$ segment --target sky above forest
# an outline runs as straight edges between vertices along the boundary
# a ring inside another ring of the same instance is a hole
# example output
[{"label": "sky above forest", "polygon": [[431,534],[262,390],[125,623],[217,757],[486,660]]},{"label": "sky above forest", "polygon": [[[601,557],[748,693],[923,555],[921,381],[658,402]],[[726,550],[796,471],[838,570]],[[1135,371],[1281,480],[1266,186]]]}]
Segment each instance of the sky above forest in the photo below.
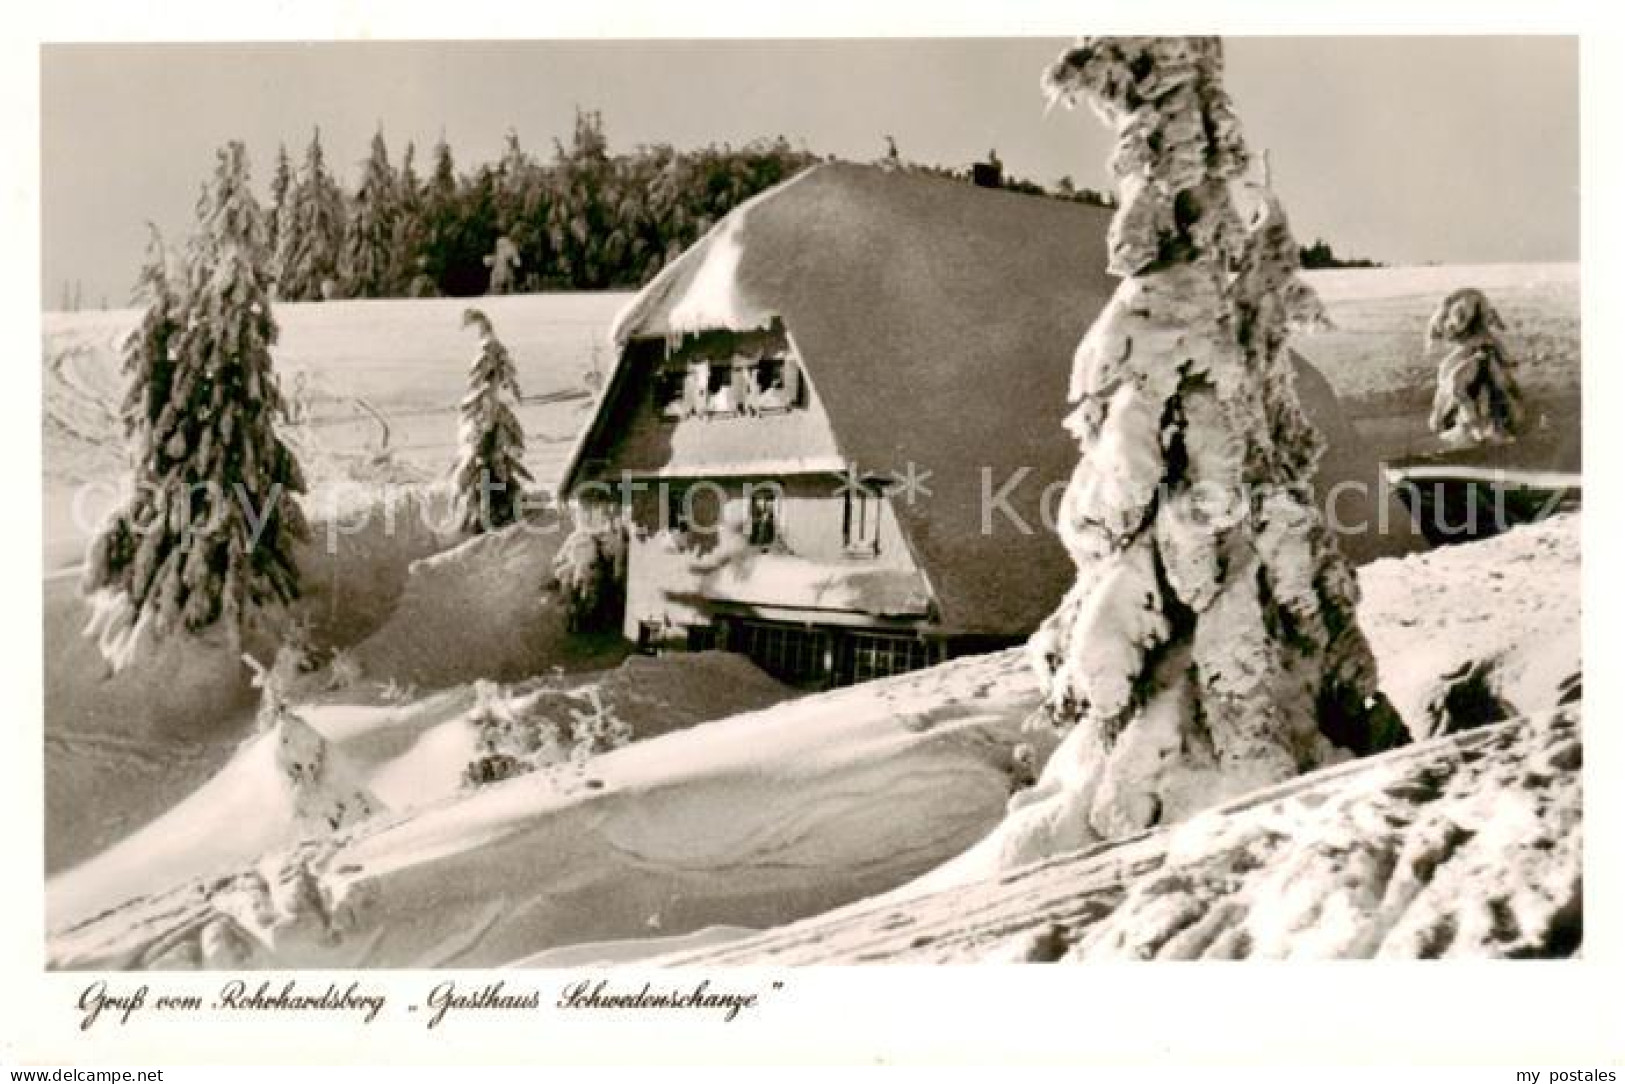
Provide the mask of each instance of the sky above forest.
[{"label": "sky above forest", "polygon": [[[461,170],[495,158],[510,128],[531,153],[546,160],[556,138],[567,139],[575,108],[600,110],[612,153],[661,142],[682,149],[782,135],[814,152],[865,162],[881,157],[889,134],[907,159],[962,168],[995,148],[1008,173],[1050,185],[1065,175],[1081,186],[1104,188],[1109,134],[1088,110],[1046,109],[1038,90],[1038,73],[1067,44],[1063,39],[942,39],[696,40],[130,45],[47,45],[41,51],[42,301],[56,308],[65,284],[77,283],[84,308],[127,303],[151,221],[173,240],[190,230],[193,204],[219,145],[244,140],[262,191],[280,142],[298,159],[315,126],[342,182],[352,187],[373,132],[381,126],[394,159],[414,140],[422,173],[435,140],[445,137]],[[1398,264],[1576,260],[1579,252],[1578,50],[1575,39],[1556,37],[1280,37],[1227,39],[1227,80],[1251,146],[1270,151],[1274,182],[1303,241],[1325,237],[1338,253]]]}]

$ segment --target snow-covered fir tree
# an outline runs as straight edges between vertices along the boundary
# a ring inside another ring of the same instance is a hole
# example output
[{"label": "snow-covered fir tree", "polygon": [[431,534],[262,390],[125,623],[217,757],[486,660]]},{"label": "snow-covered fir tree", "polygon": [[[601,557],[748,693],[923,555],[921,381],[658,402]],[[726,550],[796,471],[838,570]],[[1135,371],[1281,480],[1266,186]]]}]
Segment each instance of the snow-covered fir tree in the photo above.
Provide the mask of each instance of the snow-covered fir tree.
[{"label": "snow-covered fir tree", "polygon": [[[134,299],[143,306],[141,322],[122,344],[122,366],[127,386],[121,412],[128,449],[138,475],[138,484],[148,477],[142,470],[154,461],[153,428],[170,400],[174,366],[174,345],[185,319],[181,295],[184,285],[184,269],[174,270],[170,254],[157,229],[149,223],[150,234],[146,260],[138,275]],[[93,561],[89,568],[93,573],[98,562]]]},{"label": "snow-covered fir tree", "polygon": [[319,300],[335,292],[339,277],[341,253],[345,233],[343,195],[327,167],[318,129],[313,135],[291,197],[291,212],[281,231],[276,259],[276,277],[279,298],[286,300]]},{"label": "snow-covered fir tree", "polygon": [[1029,645],[1051,720],[1068,732],[1034,788],[1018,795],[992,846],[1008,865],[1184,818],[1204,806],[1349,756],[1374,751],[1404,740],[1397,716],[1377,691],[1373,657],[1356,621],[1357,582],[1322,520],[1310,483],[1323,443],[1300,409],[1286,340],[1289,328],[1324,320],[1318,300],[1298,276],[1297,248],[1277,201],[1259,189],[1252,224],[1245,224],[1230,187],[1244,178],[1249,157],[1222,81],[1221,43],[1207,38],[1084,39],[1045,74],[1051,99],[1086,99],[1117,134],[1110,165],[1122,198],[1108,236],[1110,269],[1124,280],[1077,350],[1071,382],[1069,427],[1082,453],[1061,503],[1058,529],[1078,568],[1077,582]]},{"label": "snow-covered fir tree", "polygon": [[140,278],[146,313],[125,348],[124,367],[131,384],[125,410],[135,482],[129,502],[111,517],[91,546],[83,585],[95,598],[90,631],[116,668],[130,662],[147,643],[178,632],[223,628],[233,648],[259,619],[299,596],[299,580],[292,546],[307,530],[296,496],[305,489],[301,469],[274,429],[283,405],[269,353],[278,332],[270,311],[265,222],[251,192],[244,146],[234,141],[220,152],[215,174],[198,205],[199,231],[191,246],[184,282],[176,284],[156,250]]},{"label": "snow-covered fir tree", "polygon": [[291,214],[291,196],[293,188],[293,177],[292,168],[285,144],[279,144],[276,164],[273,172],[270,189],[271,204],[268,215],[267,248],[274,256],[281,251],[281,240]]},{"label": "snow-covered fir tree", "polygon": [[415,167],[415,145],[408,141],[403,156],[402,165],[398,175],[397,202],[399,213],[395,216],[392,249],[392,277],[397,289],[410,297],[430,296],[433,292],[433,285],[424,272],[423,248],[425,232],[423,219],[424,207],[424,189]]},{"label": "snow-covered fir tree", "polygon": [[484,258],[484,262],[490,269],[488,285],[488,292],[495,295],[511,294],[517,288],[518,270],[522,263],[517,245],[508,236],[500,236],[496,239],[493,251]]},{"label": "snow-covered fir tree", "polygon": [[1429,349],[1442,345],[1448,349],[1438,366],[1435,393],[1428,426],[1451,444],[1502,443],[1515,438],[1523,422],[1522,394],[1513,372],[1514,363],[1497,332],[1505,329],[1503,320],[1483,291],[1465,287],[1445,296],[1430,319],[1425,339]]},{"label": "snow-covered fir tree", "polygon": [[461,231],[461,211],[459,205],[459,186],[451,150],[443,138],[436,143],[433,152],[433,166],[423,192],[422,236],[419,256],[423,275],[445,288],[448,269],[453,262]]},{"label": "snow-covered fir tree", "polygon": [[580,504],[572,510],[575,518],[572,530],[558,549],[552,565],[553,587],[563,600],[569,631],[578,633],[605,632],[619,627],[624,605],[628,546],[625,520],[611,505],[602,502]]},{"label": "snow-covered fir tree", "polygon": [[351,203],[346,223],[340,273],[345,296],[372,298],[391,296],[396,290],[397,259],[395,253],[399,200],[398,183],[381,130],[374,134],[360,184]]},{"label": "snow-covered fir tree", "polygon": [[521,396],[516,370],[508,351],[495,334],[488,317],[473,307],[464,311],[463,325],[475,327],[480,343],[469,370],[469,389],[461,403],[460,459],[453,475],[461,529],[469,535],[495,530],[517,521],[523,513],[524,484],[532,479],[523,462],[525,447],[524,436],[516,411]]}]

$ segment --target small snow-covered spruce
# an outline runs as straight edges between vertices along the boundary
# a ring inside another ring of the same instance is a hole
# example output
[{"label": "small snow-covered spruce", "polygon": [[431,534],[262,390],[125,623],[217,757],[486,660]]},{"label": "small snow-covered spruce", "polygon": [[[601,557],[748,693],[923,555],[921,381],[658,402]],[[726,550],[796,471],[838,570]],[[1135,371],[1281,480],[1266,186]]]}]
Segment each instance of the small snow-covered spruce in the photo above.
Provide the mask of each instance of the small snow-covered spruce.
[{"label": "small snow-covered spruce", "polygon": [[468,725],[475,730],[475,757],[465,767],[463,781],[465,786],[474,787],[500,781],[533,770],[522,757],[536,748],[529,732],[523,731],[514,713],[511,699],[503,688],[494,682],[479,679],[474,686],[475,705],[467,717]]},{"label": "small snow-covered spruce", "polygon": [[555,588],[564,600],[568,629],[572,632],[599,632],[618,627],[625,590],[627,543],[624,521],[608,506],[582,504],[574,510],[576,525],[557,551],[552,568]]},{"label": "small snow-covered spruce", "polygon": [[93,615],[87,634],[97,636],[103,654],[116,669],[128,664],[148,638],[160,640],[179,630],[195,633],[218,625],[235,648],[243,632],[299,596],[299,580],[292,547],[308,530],[295,496],[306,488],[299,466],[276,432],[274,421],[284,408],[269,352],[278,332],[270,311],[264,219],[251,193],[244,147],[235,141],[219,152],[217,168],[198,205],[199,231],[191,246],[185,282],[177,286],[155,255],[141,275],[148,306],[139,328],[126,347],[125,366],[131,385],[125,408],[135,485],[127,504],[111,517],[91,546],[83,588],[93,595]]},{"label": "small snow-covered spruce", "polygon": [[409,703],[416,698],[417,692],[415,684],[408,682],[402,682],[392,676],[385,681],[377,683],[378,697],[386,703],[397,704]]},{"label": "small snow-covered spruce", "polygon": [[333,652],[328,664],[326,688],[330,690],[345,690],[357,687],[363,676],[362,665],[351,648],[339,648]]},{"label": "small snow-covered spruce", "polygon": [[1077,350],[1069,393],[1074,409],[1066,423],[1082,454],[1062,500],[1059,531],[1079,570],[1076,584],[1030,643],[1051,720],[1070,731],[1035,787],[1016,796],[1005,858],[1020,861],[1186,817],[1201,807],[1356,753],[1368,753],[1404,739],[1396,716],[1376,689],[1373,657],[1355,621],[1356,581],[1323,523],[1309,484],[1322,444],[1298,404],[1286,339],[1289,329],[1324,320],[1318,300],[1297,276],[1297,249],[1277,201],[1262,191],[1251,225],[1244,223],[1230,193],[1249,159],[1221,80],[1222,46],[1209,38],[1084,38],[1044,74],[1051,100],[1086,99],[1117,134],[1110,165],[1121,198],[1108,235],[1109,267],[1124,280]]},{"label": "small snow-covered spruce", "polygon": [[481,311],[471,308],[464,311],[463,325],[475,327],[480,338],[479,348],[469,370],[469,389],[461,403],[460,460],[453,474],[461,531],[473,535],[497,530],[521,519],[525,497],[524,484],[532,479],[523,462],[525,447],[523,430],[515,412],[521,396],[513,360],[495,334],[489,319]]},{"label": "small snow-covered spruce", "polygon": [[257,730],[264,740],[274,741],[275,763],[292,792],[294,819],[303,836],[334,831],[373,815],[384,807],[336,756],[328,739],[291,708],[291,692],[306,659],[304,650],[285,642],[268,668],[246,653],[240,657],[254,673],[253,684],[261,689],[261,701],[257,713]]},{"label": "small snow-covered spruce", "polygon": [[301,671],[305,656],[302,649],[285,643],[279,649],[269,668],[247,653],[240,655],[243,661],[253,673],[252,686],[261,690],[261,699],[256,714],[257,728],[261,733],[272,729],[289,714],[289,699],[291,687]]},{"label": "small snow-covered spruce", "polygon": [[1452,443],[1507,442],[1515,437],[1523,421],[1522,395],[1512,372],[1513,362],[1496,332],[1505,328],[1503,320],[1481,290],[1469,288],[1454,291],[1443,299],[1429,321],[1425,341],[1429,349],[1440,343],[1449,349],[1438,366],[1436,391],[1429,420],[1430,428]]},{"label": "small snow-covered spruce", "polygon": [[518,284],[517,270],[522,264],[518,246],[507,236],[498,236],[492,253],[486,255],[483,259],[484,264],[490,269],[488,284],[488,293],[495,295],[509,294],[515,292]]},{"label": "small snow-covered spruce", "polygon": [[588,686],[581,691],[589,703],[587,710],[572,710],[570,762],[578,773],[583,772],[587,763],[592,757],[624,746],[632,740],[634,735],[631,725],[617,715],[611,705],[605,703],[598,686]]},{"label": "small snow-covered spruce", "polygon": [[[533,695],[527,700],[517,701],[498,684],[479,680],[474,687],[475,704],[466,719],[475,732],[474,756],[464,769],[463,782],[466,787],[476,787],[542,770],[553,784],[567,787],[573,784],[566,771],[578,779],[594,757],[624,746],[633,739],[633,729],[603,700],[598,686],[589,686],[566,696]],[[552,716],[560,711],[569,714],[567,725]]]}]

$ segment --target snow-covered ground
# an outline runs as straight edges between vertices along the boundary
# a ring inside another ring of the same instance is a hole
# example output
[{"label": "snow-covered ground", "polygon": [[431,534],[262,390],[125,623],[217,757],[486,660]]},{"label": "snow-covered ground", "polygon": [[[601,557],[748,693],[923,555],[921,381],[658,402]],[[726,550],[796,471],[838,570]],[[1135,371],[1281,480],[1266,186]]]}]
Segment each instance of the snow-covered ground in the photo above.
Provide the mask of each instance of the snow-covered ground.
[{"label": "snow-covered ground", "polygon": [[1316,365],[1329,380],[1351,415],[1361,421],[1401,412],[1425,419],[1439,357],[1424,350],[1423,333],[1438,302],[1455,288],[1474,287],[1484,291],[1506,322],[1504,338],[1523,387],[1539,401],[1551,400],[1560,406],[1578,397],[1580,385],[1580,269],[1578,263],[1547,264],[1454,265],[1317,271],[1304,276],[1322,298],[1335,326],[1332,330],[1295,338],[1292,345]]},{"label": "snow-covered ground", "polygon": [[[412,803],[357,825],[289,844],[291,811],[303,804],[275,755],[276,733],[252,740],[215,779],[174,813],[194,830],[164,821],[47,884],[52,966],[485,966],[509,963],[558,946],[686,933],[716,925],[759,928],[787,922],[892,888],[964,849],[997,821],[1020,770],[1014,753],[1037,695],[1020,653],[1005,652],[784,704],[635,742],[589,761],[583,775],[533,773],[464,793],[454,785],[473,745],[466,724],[443,697],[401,712],[300,711],[315,729],[328,731],[333,778],[313,781],[326,799],[361,784],[381,803]],[[253,816],[236,803],[249,793],[267,813]],[[394,739],[403,724],[419,732],[409,743]],[[730,679],[710,674],[713,691]]]},{"label": "snow-covered ground", "polygon": [[[252,691],[236,658],[192,651],[145,675],[108,675],[86,639],[72,570],[124,464],[115,410],[121,395],[116,346],[134,313],[48,314],[44,321],[47,858],[53,965],[553,964],[697,949],[893,890],[963,851],[1000,821],[1010,788],[1042,764],[1052,739],[1022,729],[1038,695],[1020,654],[1005,653],[682,729],[786,696],[754,671],[720,673],[691,658],[620,661],[619,644],[569,645],[539,586],[559,538],[503,536],[463,546],[427,521],[387,538],[371,525],[309,548],[309,610],[325,646],[345,648],[359,676],[348,689],[301,689],[295,709],[310,731],[254,735]],[[1541,711],[1579,698],[1578,516],[1486,543],[1363,568],[1363,618],[1387,691],[1416,734]],[[463,300],[279,305],[278,365],[290,393],[302,372],[309,421],[291,429],[323,501],[340,512],[372,507],[361,481],[437,478],[454,457],[457,402],[475,339],[460,324]],[[1461,284],[1483,287],[1508,318],[1521,381],[1565,425],[1578,408],[1578,267],[1380,269],[1311,274],[1340,329],[1296,344],[1323,369],[1369,439],[1401,446],[1421,423],[1432,366],[1421,350],[1421,329],[1439,295]],[[472,680],[539,681],[553,667],[605,670],[593,680],[642,721],[635,744],[592,760],[585,776],[528,775],[464,792],[460,781],[471,752]],[[527,395],[580,389],[622,295],[479,298],[516,360]],[[524,407],[531,470],[550,483],[586,410],[581,398]],[[382,429],[367,407],[387,419],[390,457],[379,459]],[[316,823],[342,805],[336,833]],[[417,489],[426,508],[444,499]]]},{"label": "snow-covered ground", "polygon": [[[865,913],[922,895],[910,882],[974,844],[1000,821],[1008,795],[1029,771],[1016,747],[1028,742],[1040,767],[1054,739],[1024,727],[1038,697],[1022,652],[1010,651],[779,705],[642,740],[593,760],[579,777],[524,776],[465,793],[453,784],[470,751],[466,692],[442,694],[398,709],[298,708],[328,739],[339,769],[324,797],[363,788],[390,813],[291,843],[292,799],[262,736],[228,765],[230,784],[211,783],[175,815],[219,826],[208,848],[182,846],[183,830],[158,826],[48,884],[52,966],[460,966],[626,960],[727,942],[873,896]],[[1359,842],[1385,816],[1372,795],[1405,796],[1477,743],[1395,755],[1390,768],[1343,765],[1285,789],[1276,814],[1176,838],[1225,839],[1224,855],[1267,844],[1282,864],[1260,863],[1255,898],[1270,901],[1294,869],[1315,869],[1329,908],[1374,905],[1386,889],[1336,886],[1415,857],[1457,811],[1474,815],[1482,841],[1463,851],[1462,877],[1516,854],[1518,929],[1527,933],[1565,909],[1565,877],[1578,868],[1575,726],[1559,721],[1532,738],[1492,739],[1514,759],[1454,776],[1435,818]],[[1515,687],[1489,679],[1521,713],[1536,715],[1578,698],[1578,514],[1428,556],[1425,591],[1400,590],[1420,562],[1378,562],[1361,573],[1368,599],[1361,616],[1385,673],[1405,673],[1415,691],[1398,699],[1415,731],[1439,728],[1428,704],[1452,688],[1465,649],[1481,648],[1492,675],[1518,675]],[[1529,595],[1512,633],[1492,633],[1486,590],[1497,571]],[[267,823],[209,806],[250,790],[267,795],[263,808],[284,811],[279,845],[267,847]],[[935,924],[994,890],[974,883],[917,914]],[[1432,945],[1419,926],[1401,939],[1392,924],[1365,948]],[[826,960],[856,960],[859,943],[833,939],[806,950]],[[1376,856],[1315,864],[1337,837]],[[1467,931],[1461,951],[1512,950],[1526,941],[1493,942]],[[1277,941],[1280,952],[1336,952],[1332,940]],[[1483,635],[1458,640],[1418,631],[1425,621],[1433,627],[1483,628]],[[1532,758],[1558,765],[1537,786],[1526,781]],[[1144,904],[1190,911],[1201,899]],[[1057,878],[1044,891],[1060,898],[1070,880]],[[1567,668],[1537,659],[1567,651]],[[1514,631],[1539,625],[1539,643]],[[992,950],[979,934],[972,955]]]},{"label": "snow-covered ground", "polygon": [[[462,310],[472,304],[486,312],[514,357],[527,399],[583,388],[585,373],[610,366],[606,332],[629,293],[281,304],[274,309],[282,333],[274,353],[285,391],[294,396],[303,385],[309,421],[290,430],[312,482],[339,490],[354,477],[371,474],[383,431],[363,403],[387,418],[392,467],[400,476],[427,479],[442,475],[455,456],[456,409],[476,340],[461,324]],[[1538,409],[1565,421],[1577,413],[1580,354],[1578,264],[1464,265],[1309,272],[1307,278],[1321,294],[1337,328],[1293,342],[1329,379],[1362,433],[1381,452],[1404,452],[1422,438],[1435,361],[1423,350],[1422,331],[1438,299],[1461,285],[1485,289],[1508,323],[1507,343]],[[110,502],[126,466],[116,411],[123,395],[118,345],[138,319],[135,309],[45,314],[43,320],[45,570],[49,572],[77,565],[89,534]],[[555,481],[571,441],[585,417],[586,399],[526,403],[520,414],[528,435],[527,464],[541,484]]]},{"label": "snow-covered ground", "polygon": [[1576,706],[1453,735],[1316,772],[1208,811],[1181,824],[1031,865],[1000,877],[926,895],[900,893],[753,937],[718,929],[698,945],[676,945],[643,963],[661,966],[1075,962],[1217,959],[1387,959],[1564,957],[1582,948],[1581,770],[1580,709]]},{"label": "snow-covered ground", "polygon": [[[555,480],[590,400],[534,401],[553,393],[586,390],[586,374],[610,364],[605,335],[611,320],[630,295],[619,292],[420,300],[355,301],[278,304],[274,311],[281,333],[273,354],[285,394],[303,400],[308,420],[288,430],[310,480],[318,486],[378,476],[373,460],[384,433],[368,406],[385,418],[396,477],[430,479],[443,475],[456,457],[457,409],[478,340],[461,322],[461,313],[470,305],[486,312],[514,359],[527,401],[519,412],[528,437],[526,462],[540,483]],[[118,349],[140,314],[133,309],[73,313],[46,313],[43,318],[45,570],[74,566],[126,467],[117,410],[124,396]]]}]

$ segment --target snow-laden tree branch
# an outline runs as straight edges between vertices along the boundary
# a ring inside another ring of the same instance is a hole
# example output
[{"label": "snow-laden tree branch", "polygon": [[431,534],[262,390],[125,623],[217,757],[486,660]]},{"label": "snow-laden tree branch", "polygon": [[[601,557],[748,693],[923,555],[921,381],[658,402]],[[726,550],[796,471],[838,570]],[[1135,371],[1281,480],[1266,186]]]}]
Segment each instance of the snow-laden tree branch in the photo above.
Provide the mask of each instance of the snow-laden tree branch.
[{"label": "snow-laden tree branch", "polygon": [[1289,330],[1325,320],[1316,297],[1299,278],[1297,247],[1275,197],[1261,190],[1249,224],[1233,196],[1248,166],[1248,153],[1221,81],[1222,51],[1216,38],[1083,39],[1044,75],[1052,100],[1085,99],[1117,133],[1110,163],[1121,201],[1108,237],[1110,268],[1124,280],[1075,353],[1067,426],[1079,441],[1081,457],[1061,503],[1060,533],[1079,569],[1076,584],[1029,644],[1052,722],[1070,731],[1034,788],[1015,796],[1011,816],[988,843],[998,865],[1014,864],[1182,818],[1215,801],[1402,740],[1400,722],[1376,689],[1373,657],[1355,621],[1356,582],[1322,520],[1309,483],[1322,443],[1299,407],[1286,340]]}]

